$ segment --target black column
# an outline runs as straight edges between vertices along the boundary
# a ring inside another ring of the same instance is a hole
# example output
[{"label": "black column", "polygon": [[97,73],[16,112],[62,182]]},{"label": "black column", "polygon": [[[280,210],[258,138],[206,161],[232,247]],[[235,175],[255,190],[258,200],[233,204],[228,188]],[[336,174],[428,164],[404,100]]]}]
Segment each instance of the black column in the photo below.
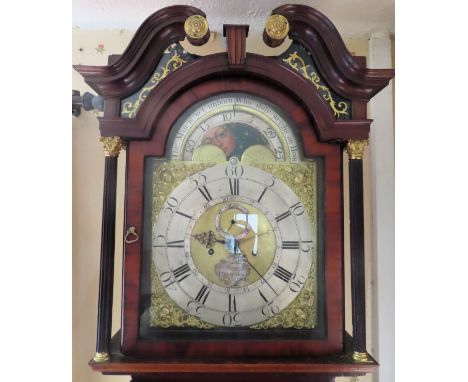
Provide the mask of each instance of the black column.
[{"label": "black column", "polygon": [[365,295],[365,269],[364,246],[364,212],[363,199],[363,168],[361,159],[349,159],[349,189],[350,211],[350,232],[351,276],[352,306],[352,315],[354,346],[354,351],[360,353],[366,353],[366,338]]},{"label": "black column", "polygon": [[94,360],[98,362],[106,361],[109,358],[112,320],[113,289],[114,267],[115,233],[116,197],[117,167],[118,156],[105,156],[105,168],[102,221],[101,244],[99,291],[97,326],[96,353]]}]

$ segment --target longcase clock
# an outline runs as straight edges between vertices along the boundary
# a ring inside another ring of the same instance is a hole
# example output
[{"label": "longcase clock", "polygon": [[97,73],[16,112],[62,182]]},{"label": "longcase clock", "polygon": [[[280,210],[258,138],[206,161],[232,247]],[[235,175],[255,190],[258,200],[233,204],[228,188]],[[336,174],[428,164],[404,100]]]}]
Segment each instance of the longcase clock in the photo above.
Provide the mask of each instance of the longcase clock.
[{"label": "longcase clock", "polygon": [[[393,78],[393,70],[367,70],[362,59],[350,56],[334,26],[324,15],[305,5],[285,5],[273,10],[264,31],[264,42],[278,47],[288,35],[292,43],[279,57],[268,57],[245,52],[248,25],[223,25],[227,44],[226,53],[198,56],[186,52],[179,42],[185,38],[197,46],[207,42],[210,28],[202,10],[186,6],[172,6],[154,13],[142,24],[122,56],[111,56],[107,67],[75,66],[88,84],[105,100],[104,116],[98,120],[106,154],[97,348],[90,367],[106,374],[130,374],[133,381],[172,380],[230,380],[268,378],[332,382],[337,375],[360,375],[376,370],[377,364],[365,349],[362,175],[362,152],[368,138],[371,121],[366,117],[366,103]],[[111,338],[111,318],[113,290],[117,161],[122,149],[126,149],[125,210],[122,316],[121,330]],[[343,253],[343,193],[350,193],[353,334],[344,332]],[[349,157],[350,190],[343,189],[343,149]]]}]

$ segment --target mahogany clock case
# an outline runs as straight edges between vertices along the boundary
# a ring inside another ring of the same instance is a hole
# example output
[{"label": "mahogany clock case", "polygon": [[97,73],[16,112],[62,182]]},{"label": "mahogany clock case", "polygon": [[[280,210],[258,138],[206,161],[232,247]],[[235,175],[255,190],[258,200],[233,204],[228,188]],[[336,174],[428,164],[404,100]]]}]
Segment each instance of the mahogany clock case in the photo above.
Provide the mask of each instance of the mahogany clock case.
[{"label": "mahogany clock case", "polygon": [[[130,141],[127,148],[126,227],[134,226],[137,232],[142,232],[142,243],[125,245],[122,326],[122,353],[130,355],[212,357],[316,355],[338,353],[343,350],[343,295],[342,190],[342,149],[340,144],[320,142],[317,137],[317,126],[298,96],[285,89],[254,76],[239,75],[235,72],[215,78],[210,78],[183,86],[168,99],[160,110],[149,140]],[[165,158],[171,128],[185,111],[201,100],[230,92],[240,92],[263,98],[281,109],[293,123],[302,146],[305,159],[312,158],[317,161],[319,178],[318,183],[318,271],[317,275],[318,325],[313,329],[283,329],[255,330],[243,328],[206,330],[186,328],[151,328],[143,314],[150,304],[150,279],[149,272],[151,261],[151,229],[147,215],[150,210],[150,198],[148,185],[152,182],[149,162],[156,158]],[[151,109],[151,105],[145,104],[146,113]],[[146,101],[151,103],[151,96]]]},{"label": "mahogany clock case", "polygon": [[[363,148],[368,141],[371,122],[367,117],[367,102],[387,85],[394,75],[393,69],[367,69],[364,57],[352,57],[331,21],[315,9],[303,5],[287,4],[272,10],[272,16],[280,15],[288,21],[287,35],[292,42],[288,56],[269,57],[246,52],[247,25],[224,25],[226,52],[184,59],[184,64],[158,74],[158,82],[146,93],[138,93],[152,77],[166,51],[186,38],[185,23],[190,16],[206,16],[200,9],[187,6],[172,6],[157,11],[143,23],[122,55],[109,57],[108,66],[74,66],[90,87],[105,99],[104,116],[99,119],[99,128],[106,149],[98,322],[96,354],[91,364],[93,369],[108,374],[130,374],[135,381],[163,378],[177,380],[225,377],[230,380],[248,376],[284,380],[294,378],[331,382],[336,376],[357,375],[375,371],[377,364],[366,351],[365,288],[362,167]],[[151,297],[149,248],[152,232],[148,220],[152,174],[149,163],[170,159],[167,155],[169,138],[180,117],[198,102],[229,93],[241,93],[261,98],[274,105],[287,116],[302,147],[303,160],[317,163],[318,175],[315,179],[317,194],[317,267],[316,271],[318,319],[313,329],[272,328],[265,330],[234,328],[199,329],[150,326],[144,316]],[[138,233],[140,239],[124,243],[122,310],[121,331],[111,340],[115,232],[117,157],[124,143],[126,147],[125,232]],[[349,161],[351,291],[352,297],[353,339],[344,333],[343,216],[343,150],[346,144]],[[122,114],[122,100],[142,95],[140,107],[131,118]]]}]

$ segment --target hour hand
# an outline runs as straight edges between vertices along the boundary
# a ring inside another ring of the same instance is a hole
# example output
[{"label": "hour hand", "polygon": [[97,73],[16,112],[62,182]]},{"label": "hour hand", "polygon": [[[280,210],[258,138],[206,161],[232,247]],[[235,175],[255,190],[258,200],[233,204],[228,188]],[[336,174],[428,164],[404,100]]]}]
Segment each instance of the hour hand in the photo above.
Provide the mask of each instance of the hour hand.
[{"label": "hour hand", "polygon": [[225,244],[225,240],[221,240],[216,238],[216,236],[214,232],[210,230],[210,231],[200,233],[192,235],[194,238],[207,248],[211,248],[216,242],[220,243]]}]

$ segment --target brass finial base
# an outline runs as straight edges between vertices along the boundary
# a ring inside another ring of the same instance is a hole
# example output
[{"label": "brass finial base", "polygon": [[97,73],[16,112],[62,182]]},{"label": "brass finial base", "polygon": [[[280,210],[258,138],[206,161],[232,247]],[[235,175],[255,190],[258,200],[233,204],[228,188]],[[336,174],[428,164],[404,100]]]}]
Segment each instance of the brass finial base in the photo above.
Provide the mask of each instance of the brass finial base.
[{"label": "brass finial base", "polygon": [[371,358],[369,356],[366,352],[361,352],[353,351],[352,356],[353,360],[357,362],[363,363],[368,362],[372,362]]},{"label": "brass finial base", "polygon": [[289,32],[289,22],[284,16],[277,14],[269,16],[266,24],[263,35],[264,42],[271,47],[276,47],[280,45],[284,41],[287,36]]},{"label": "brass finial base", "polygon": [[200,46],[204,44],[208,41],[210,36],[210,32],[208,24],[206,18],[200,15],[193,15],[188,17],[184,24],[184,30],[186,34],[187,39],[191,44],[196,46]]},{"label": "brass finial base", "polygon": [[109,361],[110,357],[108,353],[104,352],[97,352],[93,358],[93,361],[100,363]]}]

